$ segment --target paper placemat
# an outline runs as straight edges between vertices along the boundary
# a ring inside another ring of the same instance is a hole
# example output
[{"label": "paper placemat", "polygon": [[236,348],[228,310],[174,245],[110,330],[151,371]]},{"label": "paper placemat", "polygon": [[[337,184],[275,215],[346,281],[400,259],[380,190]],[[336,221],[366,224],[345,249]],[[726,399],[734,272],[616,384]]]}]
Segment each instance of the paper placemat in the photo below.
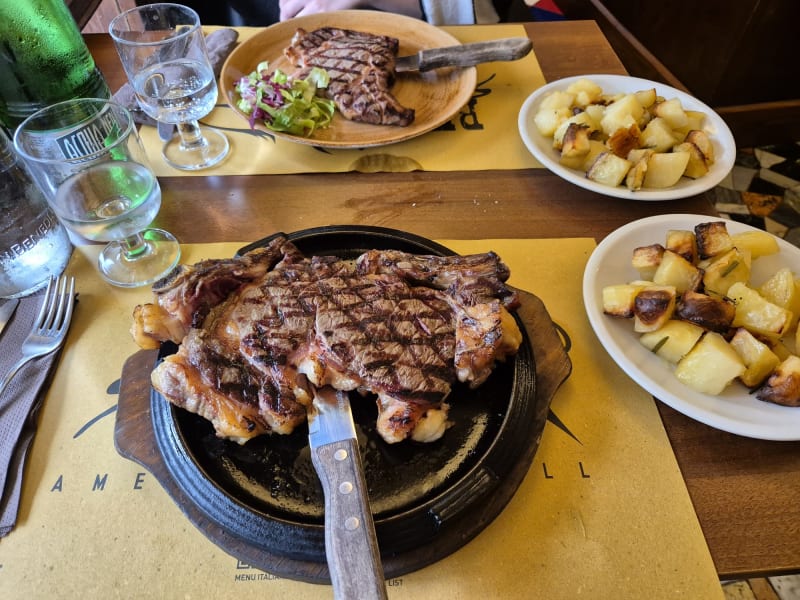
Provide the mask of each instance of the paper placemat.
[{"label": "paper placemat", "polygon": [[[321,149],[276,138],[272,140],[253,134],[246,122],[229,108],[224,99],[210,115],[200,122],[225,130],[231,145],[230,155],[219,166],[201,171],[182,171],[168,166],[161,156],[162,144],[154,127],[141,127],[141,136],[148,156],[157,176],[278,174],[361,171],[403,172],[416,170],[439,171],[537,168],[542,166],[525,147],[518,132],[517,117],[524,100],[545,82],[535,54],[531,53],[519,61],[486,63],[477,67],[477,85],[471,102],[445,126],[408,141],[374,148],[356,149]],[[527,37],[524,27],[518,24],[477,26],[451,26],[442,28],[464,43],[509,37]],[[237,28],[242,42],[261,30],[257,28]]]},{"label": "paper placemat", "polygon": [[[569,338],[573,373],[552,400],[553,419],[547,423],[531,470],[505,510],[471,542],[440,562],[387,582],[390,599],[476,598],[638,598],[660,597],[723,598],[720,583],[653,399],[615,366],[592,333],[582,305],[580,278],[595,243],[589,239],[441,241],[461,254],[495,249],[512,268],[511,284],[538,294]],[[96,245],[77,248],[68,270],[76,275],[80,297],[70,335],[44,406],[26,477],[17,529],[0,542],[0,597],[163,598],[273,598],[319,599],[332,597],[332,588],[277,578],[238,561],[210,542],[190,523],[148,471],[116,454],[113,438],[119,374],[126,358],[138,350],[128,333],[133,305],[150,299],[149,289],[127,290],[109,287],[95,274]],[[232,255],[242,244],[184,245],[184,262]]]}]

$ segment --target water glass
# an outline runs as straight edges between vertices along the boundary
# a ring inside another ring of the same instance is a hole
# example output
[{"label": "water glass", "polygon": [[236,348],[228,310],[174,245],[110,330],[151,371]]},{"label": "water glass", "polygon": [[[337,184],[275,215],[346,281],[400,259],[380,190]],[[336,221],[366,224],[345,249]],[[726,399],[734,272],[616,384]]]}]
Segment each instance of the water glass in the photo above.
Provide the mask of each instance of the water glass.
[{"label": "water glass", "polygon": [[225,135],[217,129],[200,126],[198,120],[212,111],[218,98],[218,88],[206,47],[199,17],[191,8],[177,4],[158,3],[142,5],[124,12],[113,19],[109,28],[124,69],[143,111],[160,122],[177,125],[178,135],[166,142],[161,152],[167,163],[176,168],[186,170],[203,169],[218,164],[228,154],[229,144]]},{"label": "water glass", "polygon": [[174,236],[164,230],[148,227],[159,211],[161,203],[160,186],[149,165],[131,114],[125,107],[107,100],[84,98],[57,103],[35,113],[20,124],[15,133],[14,141],[17,151],[24,159],[55,214],[72,232],[90,241],[109,242],[99,256],[98,267],[102,276],[112,284],[123,287],[134,287],[153,283],[170,272],[179,261],[180,247]]},{"label": "water glass", "polygon": [[48,205],[44,197],[25,169],[23,161],[16,155],[11,141],[0,127],[0,298],[13,298],[29,295],[44,287],[51,275],[59,275],[67,265],[72,251],[72,246],[67,232]]}]

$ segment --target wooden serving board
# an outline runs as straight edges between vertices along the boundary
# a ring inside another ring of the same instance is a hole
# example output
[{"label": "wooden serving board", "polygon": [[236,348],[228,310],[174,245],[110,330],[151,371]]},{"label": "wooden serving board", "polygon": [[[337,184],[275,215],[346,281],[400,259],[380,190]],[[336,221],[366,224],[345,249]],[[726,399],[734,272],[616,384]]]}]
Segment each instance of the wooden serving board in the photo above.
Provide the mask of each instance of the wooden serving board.
[{"label": "wooden serving board", "polygon": [[[115,446],[121,455],[140,464],[154,476],[188,518],[208,539],[233,556],[265,571],[295,580],[319,583],[329,580],[327,564],[293,559],[255,548],[208,519],[173,479],[159,450],[151,419],[150,398],[151,394],[150,373],[156,362],[158,350],[142,350],[129,357],[123,367],[115,431]],[[530,339],[535,361],[536,377],[536,412],[532,430],[540,438],[553,396],[571,372],[572,365],[557,330],[541,300],[529,292],[519,291],[521,303],[517,313],[523,322]],[[466,544],[464,532],[450,529],[429,544],[411,551],[383,558],[384,573],[387,578],[407,573],[433,563]],[[507,478],[509,483],[501,486],[488,502],[469,515],[468,539],[474,536],[496,516],[509,501],[529,468],[538,444],[538,438],[529,456],[522,457]]]}]

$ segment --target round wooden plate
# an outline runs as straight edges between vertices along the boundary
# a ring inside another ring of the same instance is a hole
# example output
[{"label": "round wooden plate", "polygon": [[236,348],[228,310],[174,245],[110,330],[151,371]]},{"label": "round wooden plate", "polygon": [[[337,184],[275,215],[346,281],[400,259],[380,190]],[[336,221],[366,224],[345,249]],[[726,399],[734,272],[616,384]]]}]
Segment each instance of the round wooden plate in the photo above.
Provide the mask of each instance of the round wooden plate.
[{"label": "round wooden plate", "polygon": [[[270,69],[279,69],[290,74],[295,69],[282,53],[299,27],[309,31],[322,27],[336,27],[395,37],[400,43],[399,57],[414,54],[423,49],[459,45],[459,41],[448,33],[420,20],[392,13],[363,10],[353,10],[304,16],[270,26],[240,44],[229,56],[222,68],[220,76],[221,93],[233,110],[249,122],[249,117],[236,108],[239,96],[235,89],[236,82],[253,71],[260,62],[269,61]],[[423,73],[399,73],[391,92],[402,105],[415,110],[415,121],[406,127],[374,125],[349,121],[337,112],[330,126],[317,131],[309,138],[273,131],[260,124],[255,127],[276,137],[308,145],[337,148],[360,148],[378,146],[404,141],[432,130],[446,122],[468,102],[476,86],[477,74],[475,67],[465,68],[445,68]]]}]

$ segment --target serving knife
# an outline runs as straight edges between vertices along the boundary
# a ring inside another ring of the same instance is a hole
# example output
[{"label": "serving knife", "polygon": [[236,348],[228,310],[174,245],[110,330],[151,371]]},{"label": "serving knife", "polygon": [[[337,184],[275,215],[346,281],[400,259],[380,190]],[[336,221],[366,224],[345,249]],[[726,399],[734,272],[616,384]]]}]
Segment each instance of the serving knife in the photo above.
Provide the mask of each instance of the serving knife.
[{"label": "serving knife", "polygon": [[326,556],[335,598],[339,600],[352,599],[367,600],[387,598],[383,572],[355,429],[347,393],[327,386],[314,390],[313,405],[308,409],[309,437],[312,462],[323,486]]},{"label": "serving knife", "polygon": [[487,62],[502,61],[513,61],[524,57],[531,51],[532,47],[531,39],[520,37],[464,44],[453,46],[420,50],[417,54],[396,58],[395,72],[424,71],[445,67],[468,67]]},{"label": "serving knife", "polygon": [[12,316],[19,303],[19,299],[7,299],[0,306],[0,333],[2,333]]}]

